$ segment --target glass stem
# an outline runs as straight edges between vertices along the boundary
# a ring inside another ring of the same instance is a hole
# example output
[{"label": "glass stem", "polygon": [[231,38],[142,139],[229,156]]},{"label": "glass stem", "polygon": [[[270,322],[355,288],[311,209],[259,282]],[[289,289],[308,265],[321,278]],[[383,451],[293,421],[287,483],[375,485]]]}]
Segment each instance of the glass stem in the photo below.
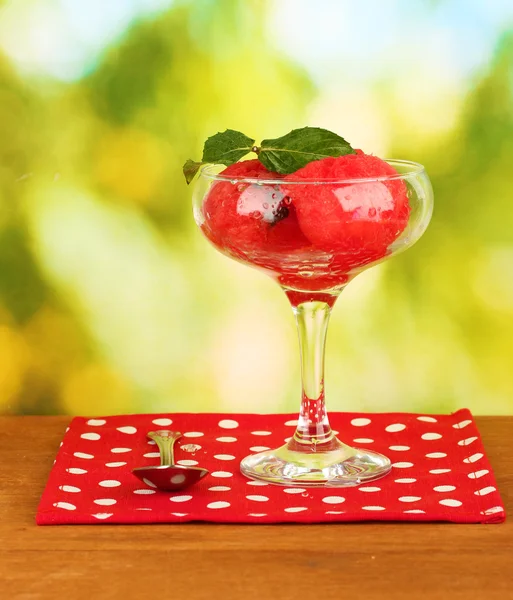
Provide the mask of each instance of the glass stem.
[{"label": "glass stem", "polygon": [[300,349],[302,384],[302,396],[301,405],[296,432],[288,445],[290,450],[302,452],[310,452],[327,451],[337,448],[340,444],[334,435],[331,429],[325,407],[324,384],[324,366],[326,337],[331,308],[325,301],[308,301],[293,307],[297,326]]}]

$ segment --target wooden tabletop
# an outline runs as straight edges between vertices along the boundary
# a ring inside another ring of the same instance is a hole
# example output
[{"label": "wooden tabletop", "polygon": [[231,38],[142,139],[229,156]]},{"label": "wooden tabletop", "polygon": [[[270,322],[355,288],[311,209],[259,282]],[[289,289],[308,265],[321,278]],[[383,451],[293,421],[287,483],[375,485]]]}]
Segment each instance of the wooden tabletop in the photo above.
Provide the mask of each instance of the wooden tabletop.
[{"label": "wooden tabletop", "polygon": [[[131,526],[113,525],[37,527],[34,520],[36,509],[69,417],[0,417],[0,600],[141,600],[145,599],[214,600],[330,599],[401,600],[431,599],[470,600],[474,599],[501,600],[513,599],[513,521],[498,525],[477,525],[381,523],[306,525],[238,525],[188,524]],[[479,417],[477,422],[508,513],[513,514],[513,417]]]}]

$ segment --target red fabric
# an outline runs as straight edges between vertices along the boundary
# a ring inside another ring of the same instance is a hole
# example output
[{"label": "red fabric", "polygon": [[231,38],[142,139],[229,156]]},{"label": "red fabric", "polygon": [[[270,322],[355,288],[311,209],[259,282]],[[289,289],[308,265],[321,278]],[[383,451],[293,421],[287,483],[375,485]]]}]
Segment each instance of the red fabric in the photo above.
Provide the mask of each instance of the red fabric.
[{"label": "red fabric", "polygon": [[[384,478],[359,487],[347,488],[289,488],[247,480],[239,471],[239,461],[249,453],[279,446],[294,432],[295,415],[213,414],[129,415],[89,419],[80,417],[74,418],[65,436],[41,500],[36,519],[38,524],[139,523],[202,521],[244,523],[300,522],[306,523],[375,520],[392,521],[449,521],[461,523],[496,523],[504,521],[505,513],[492,471],[471,413],[465,408],[451,415],[422,415],[398,413],[372,414],[331,413],[330,420],[344,442],[384,453],[393,460],[392,472]],[[171,428],[185,435],[175,444],[175,461],[195,461],[212,472],[195,486],[177,493],[157,492],[139,481],[131,472],[132,467],[159,463],[156,446],[146,438],[146,432],[158,428]],[[194,453],[186,450],[193,444],[199,446]]]}]

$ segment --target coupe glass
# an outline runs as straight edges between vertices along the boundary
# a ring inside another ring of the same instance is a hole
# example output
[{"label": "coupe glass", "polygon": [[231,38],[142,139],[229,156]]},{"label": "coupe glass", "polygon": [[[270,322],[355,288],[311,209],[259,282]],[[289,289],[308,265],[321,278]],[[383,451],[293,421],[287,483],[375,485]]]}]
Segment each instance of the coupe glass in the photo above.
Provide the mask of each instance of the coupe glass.
[{"label": "coupe glass", "polygon": [[[358,179],[312,181],[234,177],[221,174],[224,166],[210,165],[203,167],[194,186],[193,199],[195,220],[206,238],[223,254],[267,273],[283,288],[291,304],[298,330],[302,379],[302,396],[296,432],[289,442],[278,448],[247,456],[241,463],[241,472],[250,478],[288,486],[353,486],[382,477],[391,470],[391,462],[386,456],[366,449],[353,448],[339,440],[332,431],[325,406],[324,379],[324,358],[327,329],[331,309],[344,287],[362,271],[412,246],[426,230],[432,214],[433,194],[429,179],[422,165],[404,160],[386,160],[396,170],[391,175]],[[403,199],[400,207],[394,199],[399,194]]]}]

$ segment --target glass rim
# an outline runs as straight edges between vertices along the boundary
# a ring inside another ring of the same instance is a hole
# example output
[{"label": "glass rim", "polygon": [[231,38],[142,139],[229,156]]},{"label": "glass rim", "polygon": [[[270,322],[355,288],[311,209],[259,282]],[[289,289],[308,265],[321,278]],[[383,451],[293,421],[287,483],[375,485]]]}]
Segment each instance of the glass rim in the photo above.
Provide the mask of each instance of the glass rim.
[{"label": "glass rim", "polygon": [[313,185],[363,183],[387,181],[402,180],[417,176],[425,173],[425,168],[422,164],[412,161],[400,159],[382,159],[392,166],[397,165],[408,168],[406,172],[389,175],[359,178],[329,179],[320,179],[310,180],[302,179],[292,180],[280,178],[273,178],[269,179],[259,178],[250,178],[242,176],[232,175],[224,175],[221,173],[216,173],[215,170],[221,168],[226,168],[226,166],[221,164],[209,164],[203,165],[200,169],[200,175],[213,181],[240,182],[255,184],[279,185],[284,183],[288,184]]}]

